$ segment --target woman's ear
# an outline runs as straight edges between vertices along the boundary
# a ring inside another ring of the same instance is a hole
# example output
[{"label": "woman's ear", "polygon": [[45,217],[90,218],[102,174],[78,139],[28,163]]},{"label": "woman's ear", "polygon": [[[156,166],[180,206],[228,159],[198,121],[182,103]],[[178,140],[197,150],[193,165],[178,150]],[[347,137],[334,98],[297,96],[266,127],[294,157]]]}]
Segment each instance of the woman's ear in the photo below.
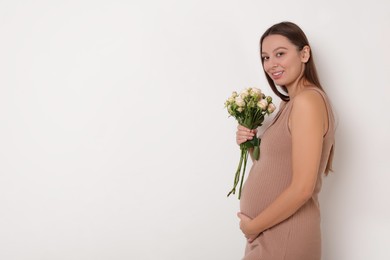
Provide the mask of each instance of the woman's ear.
[{"label": "woman's ear", "polygon": [[301,60],[303,63],[307,63],[310,57],[310,48],[307,44],[306,47],[305,45],[301,51]]}]

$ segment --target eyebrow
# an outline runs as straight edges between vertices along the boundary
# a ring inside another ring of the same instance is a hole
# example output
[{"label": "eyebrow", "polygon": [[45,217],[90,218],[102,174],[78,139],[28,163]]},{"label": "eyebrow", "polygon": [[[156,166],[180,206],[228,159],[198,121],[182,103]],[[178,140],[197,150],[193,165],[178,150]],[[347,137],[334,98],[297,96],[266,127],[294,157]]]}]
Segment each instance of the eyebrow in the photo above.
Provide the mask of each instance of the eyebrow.
[{"label": "eyebrow", "polygon": [[[278,47],[274,49],[273,52],[275,52],[280,49],[289,50],[287,48],[283,47]],[[262,52],[261,54],[268,54],[266,52]]]}]

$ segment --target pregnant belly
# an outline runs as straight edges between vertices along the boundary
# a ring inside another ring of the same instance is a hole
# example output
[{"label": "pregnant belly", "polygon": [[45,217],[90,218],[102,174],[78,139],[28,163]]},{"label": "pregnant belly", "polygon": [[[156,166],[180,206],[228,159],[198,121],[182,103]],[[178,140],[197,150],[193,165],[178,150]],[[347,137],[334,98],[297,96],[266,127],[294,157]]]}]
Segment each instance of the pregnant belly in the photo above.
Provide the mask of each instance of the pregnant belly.
[{"label": "pregnant belly", "polygon": [[290,174],[283,172],[277,171],[277,169],[265,171],[264,167],[260,167],[262,165],[254,164],[243,187],[240,202],[240,211],[250,217],[254,218],[258,215],[281,194],[288,186],[290,182]]}]

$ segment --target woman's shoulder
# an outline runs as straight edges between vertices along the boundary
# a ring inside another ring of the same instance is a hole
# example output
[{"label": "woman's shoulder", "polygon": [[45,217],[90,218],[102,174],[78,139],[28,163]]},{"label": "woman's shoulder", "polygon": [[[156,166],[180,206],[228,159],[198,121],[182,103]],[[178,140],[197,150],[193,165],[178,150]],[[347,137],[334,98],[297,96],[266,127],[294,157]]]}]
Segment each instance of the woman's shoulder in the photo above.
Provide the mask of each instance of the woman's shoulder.
[{"label": "woman's shoulder", "polygon": [[320,89],[316,87],[307,87],[293,98],[294,107],[297,107],[301,109],[312,109],[319,108],[317,109],[325,108],[326,106],[326,102],[327,102],[325,93]]},{"label": "woman's shoulder", "polygon": [[299,124],[306,122],[316,122],[325,121],[327,117],[331,111],[327,110],[329,109],[324,92],[317,88],[314,87],[306,88],[295,96],[292,101],[293,102],[290,115],[290,120],[299,122]]},{"label": "woman's shoulder", "polygon": [[[321,124],[324,124],[324,135],[333,136],[327,133],[334,133],[335,129],[335,120],[331,105],[325,92],[321,89],[316,87],[307,88],[302,91],[294,97],[293,101],[294,103],[292,106],[291,117],[290,115],[292,121],[299,121],[299,125],[304,122],[300,121],[302,118],[305,122],[321,122]],[[330,128],[333,131],[329,131]]]}]

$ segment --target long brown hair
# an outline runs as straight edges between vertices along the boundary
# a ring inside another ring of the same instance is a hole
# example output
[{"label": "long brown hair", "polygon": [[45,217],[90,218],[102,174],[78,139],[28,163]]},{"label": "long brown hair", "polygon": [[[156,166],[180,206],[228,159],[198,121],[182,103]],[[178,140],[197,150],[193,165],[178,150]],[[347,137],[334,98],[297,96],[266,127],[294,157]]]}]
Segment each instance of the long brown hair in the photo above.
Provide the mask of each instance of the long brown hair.
[{"label": "long brown hair", "polygon": [[[272,35],[280,35],[286,37],[290,42],[296,46],[298,51],[300,51],[306,46],[310,46],[307,38],[305,34],[299,26],[291,22],[282,22],[272,26],[264,32],[260,39],[260,55],[262,52],[262,45],[263,41],[267,36]],[[305,66],[303,78],[311,84],[318,88],[325,93],[325,92],[320,82],[315,65],[312,51],[310,50],[310,57]],[[270,86],[274,93],[284,101],[289,101],[290,99],[287,93],[287,88],[284,86],[280,86],[281,88],[286,94],[280,92],[271,77],[264,71],[267,80]],[[332,169],[332,165],[334,150],[334,144],[331,149],[325,171],[326,176]],[[263,68],[264,70],[264,63],[262,63]]]}]

